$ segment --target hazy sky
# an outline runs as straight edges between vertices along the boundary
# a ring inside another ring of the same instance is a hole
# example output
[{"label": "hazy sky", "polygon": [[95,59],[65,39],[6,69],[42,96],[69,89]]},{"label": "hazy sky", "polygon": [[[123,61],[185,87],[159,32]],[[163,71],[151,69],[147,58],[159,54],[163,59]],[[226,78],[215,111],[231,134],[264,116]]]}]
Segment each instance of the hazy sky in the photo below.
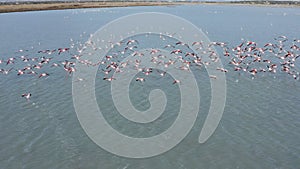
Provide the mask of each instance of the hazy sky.
[{"label": "hazy sky", "polygon": [[[0,2],[9,2],[24,1],[86,1],[84,0],[0,0]],[[190,0],[192,1],[236,1],[236,0]],[[300,0],[278,0],[281,1],[300,1]],[[138,1],[148,1],[146,0],[135,0]],[[117,1],[124,1],[122,0],[114,0]],[[164,1],[170,1],[168,0],[161,0]],[[277,1],[275,0],[268,0],[271,1]],[[101,1],[106,1],[104,0],[98,0]],[[106,0],[109,1],[111,0]],[[183,1],[185,0],[180,0]],[[189,0],[187,0],[189,1],[191,1]],[[238,0],[239,2],[240,0]],[[240,1],[244,1],[242,0]],[[256,0],[258,1],[260,0]]]}]

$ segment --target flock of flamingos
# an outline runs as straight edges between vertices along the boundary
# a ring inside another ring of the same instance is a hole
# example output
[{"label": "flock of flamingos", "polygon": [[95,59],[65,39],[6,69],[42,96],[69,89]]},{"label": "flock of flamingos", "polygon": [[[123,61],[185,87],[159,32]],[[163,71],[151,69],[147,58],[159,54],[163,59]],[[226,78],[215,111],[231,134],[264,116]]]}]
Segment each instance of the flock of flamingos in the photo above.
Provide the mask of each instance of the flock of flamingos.
[{"label": "flock of flamingos", "polygon": [[[219,56],[228,69],[222,68],[217,68],[217,70],[226,73],[230,71],[237,72],[243,72],[253,78],[262,73],[272,73],[283,72],[295,80],[299,80],[300,74],[297,67],[300,61],[298,59],[300,56],[300,39],[289,39],[285,36],[275,37],[272,43],[267,43],[260,46],[255,41],[245,41],[235,46],[222,42],[212,42],[206,46],[202,41],[194,42],[191,44],[186,44],[183,42],[178,42],[161,47],[170,51],[170,55],[174,55],[174,59],[168,59],[162,54],[160,49],[153,49],[148,50],[149,54],[146,56],[151,56],[151,62],[162,65],[166,68],[176,62],[182,65],[177,68],[183,71],[190,71],[191,66],[208,66],[212,63],[218,61],[217,52],[212,47],[219,50]],[[121,73],[125,67],[130,66],[134,69],[136,69],[145,74],[145,76],[136,78],[136,82],[144,82],[149,74],[158,72],[160,76],[164,76],[168,72],[160,71],[154,71],[154,69],[149,67],[141,67],[141,57],[145,57],[145,53],[139,52],[138,47],[140,43],[137,39],[129,39],[111,45],[110,47],[113,48],[117,46],[124,49],[111,55],[104,56],[104,59],[97,63],[92,62],[86,58],[83,59],[84,51],[83,43],[80,49],[76,49],[72,46],[64,48],[50,49],[41,50],[37,51],[21,49],[15,52],[14,56],[8,57],[0,57],[0,76],[15,74],[16,77],[25,76],[41,79],[50,77],[52,73],[46,72],[52,69],[59,69],[66,72],[67,76],[71,76],[76,70],[75,64],[83,64],[89,66],[98,66],[101,74],[101,79],[108,81],[118,80],[113,77],[112,73]],[[135,60],[123,62],[117,56],[127,54],[137,58]],[[28,101],[32,94],[27,92],[20,95]],[[189,48],[191,47],[196,48],[197,52],[186,52],[183,48]],[[202,54],[208,55],[210,59],[209,61],[202,59]],[[180,84],[179,80],[174,79],[170,84]],[[214,79],[219,78],[211,74],[209,77]],[[83,81],[84,79],[79,78],[78,81]],[[95,53],[97,49],[95,46]]]}]

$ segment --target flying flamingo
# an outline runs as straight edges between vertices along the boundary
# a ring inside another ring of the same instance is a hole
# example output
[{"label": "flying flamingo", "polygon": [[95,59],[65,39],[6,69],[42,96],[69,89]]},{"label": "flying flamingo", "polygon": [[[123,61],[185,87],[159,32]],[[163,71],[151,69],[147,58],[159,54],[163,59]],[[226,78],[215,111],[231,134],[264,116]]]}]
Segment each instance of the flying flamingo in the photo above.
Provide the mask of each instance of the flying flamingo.
[{"label": "flying flamingo", "polygon": [[142,78],[138,77],[137,76],[136,81],[144,82],[145,80],[145,78]]},{"label": "flying flamingo", "polygon": [[38,78],[50,76],[49,75],[48,73],[41,73]]},{"label": "flying flamingo", "polygon": [[31,93],[25,93],[20,96],[23,97],[27,99],[28,102],[29,100],[32,95]]}]

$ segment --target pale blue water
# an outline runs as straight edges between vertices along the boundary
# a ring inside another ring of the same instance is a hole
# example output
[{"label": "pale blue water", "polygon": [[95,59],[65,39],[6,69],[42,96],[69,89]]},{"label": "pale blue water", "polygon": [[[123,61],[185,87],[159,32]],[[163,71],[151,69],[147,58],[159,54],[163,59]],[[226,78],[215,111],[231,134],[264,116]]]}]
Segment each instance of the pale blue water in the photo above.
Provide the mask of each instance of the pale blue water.
[{"label": "pale blue water", "polygon": [[[210,86],[207,80],[198,80],[201,97],[201,110],[194,127],[187,137],[175,148],[161,155],[145,159],[130,159],[117,156],[105,151],[92,142],[82,129],[77,119],[72,100],[71,78],[65,78],[65,71],[49,67],[44,68],[50,73],[49,78],[43,79],[28,77],[18,77],[15,72],[8,75],[0,75],[0,168],[15,168],[36,169],[45,168],[86,169],[97,168],[105,169],[116,168],[164,168],[177,169],[186,168],[190,169],[199,168],[271,168],[294,169],[300,167],[300,82],[283,75],[274,76],[270,75],[253,79],[233,73],[227,73],[227,98],[224,114],[220,124],[212,137],[204,144],[198,144],[198,137],[209,108],[210,95],[209,90]],[[26,54],[39,56],[36,51],[46,49],[54,49],[70,46],[70,39],[84,43],[89,36],[105,24],[119,17],[139,12],[165,12],[185,18],[206,32],[211,41],[223,41],[236,45],[240,43],[242,39],[255,41],[262,45],[280,35],[284,35],[291,39],[300,37],[300,8],[282,8],[238,6],[204,6],[149,7],[139,7],[100,9],[82,9],[58,11],[48,11],[0,14],[0,58],[6,58],[20,55],[14,52],[20,49],[30,49]],[[106,117],[113,127],[133,136],[150,136],[166,129],[175,118],[178,100],[173,97],[177,95],[176,91],[170,97],[167,110],[159,121],[143,128],[128,124],[117,116],[107,113]],[[145,109],[150,105],[146,102],[142,105],[138,104],[139,98],[146,98],[142,95],[132,98],[133,104],[137,103],[137,108]],[[34,95],[29,102],[19,96],[28,90]],[[204,70],[197,75],[198,79],[208,79]],[[96,92],[107,88],[107,82],[96,87]],[[100,104],[110,113],[112,107],[108,104]],[[66,55],[60,55],[60,58],[54,58],[54,61],[64,61]],[[172,91],[174,87],[164,86],[165,90]],[[133,87],[138,92],[142,90],[138,85]],[[22,64],[18,61],[13,67],[17,67]],[[100,94],[97,98],[100,103],[102,99]],[[7,68],[5,64],[1,64],[0,68]]]}]

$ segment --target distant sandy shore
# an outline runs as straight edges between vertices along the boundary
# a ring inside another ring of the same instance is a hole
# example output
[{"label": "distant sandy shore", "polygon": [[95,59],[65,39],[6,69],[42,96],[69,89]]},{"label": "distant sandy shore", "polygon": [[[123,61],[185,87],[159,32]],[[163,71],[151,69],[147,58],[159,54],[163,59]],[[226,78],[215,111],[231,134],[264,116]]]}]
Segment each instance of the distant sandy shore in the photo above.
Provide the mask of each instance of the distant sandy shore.
[{"label": "distant sandy shore", "polygon": [[[68,2],[44,3],[40,2],[42,3],[31,3],[11,4],[4,4],[0,5],[0,13],[19,12],[30,11],[51,10],[73,9],[82,8],[96,8],[115,7],[119,7],[140,6],[161,6],[176,5],[180,5],[185,4],[187,3],[175,2]],[[192,4],[194,3],[190,3],[188,4]]]},{"label": "distant sandy shore", "polygon": [[299,5],[288,5],[282,4],[278,5],[274,4],[271,5],[267,4],[255,4],[233,3],[229,3],[223,2],[225,3],[219,2],[215,3],[197,2],[65,2],[45,3],[42,2],[38,3],[31,3],[9,4],[1,4],[0,7],[0,13],[18,12],[31,11],[52,10],[72,9],[83,8],[95,8],[114,7],[118,7],[139,6],[163,6],[184,5],[192,5],[196,4],[213,5],[248,5],[269,6],[278,6],[283,7],[281,6],[295,7],[299,7]]}]

